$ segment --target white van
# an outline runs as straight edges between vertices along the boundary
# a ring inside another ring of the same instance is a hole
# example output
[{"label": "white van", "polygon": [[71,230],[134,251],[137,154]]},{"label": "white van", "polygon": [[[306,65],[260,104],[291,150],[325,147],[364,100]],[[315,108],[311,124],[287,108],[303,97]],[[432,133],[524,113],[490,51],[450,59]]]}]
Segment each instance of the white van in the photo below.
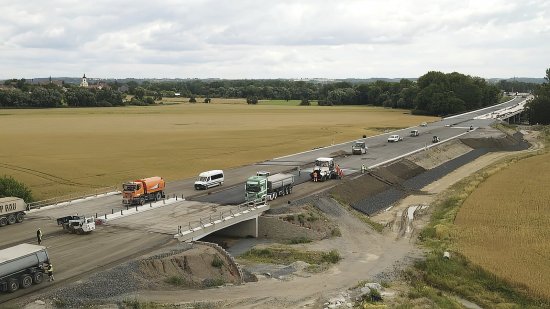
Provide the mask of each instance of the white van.
[{"label": "white van", "polygon": [[219,186],[223,185],[224,179],[224,174],[222,170],[213,170],[209,171],[200,173],[197,181],[195,181],[194,186],[196,190],[204,190],[210,188],[210,187]]}]

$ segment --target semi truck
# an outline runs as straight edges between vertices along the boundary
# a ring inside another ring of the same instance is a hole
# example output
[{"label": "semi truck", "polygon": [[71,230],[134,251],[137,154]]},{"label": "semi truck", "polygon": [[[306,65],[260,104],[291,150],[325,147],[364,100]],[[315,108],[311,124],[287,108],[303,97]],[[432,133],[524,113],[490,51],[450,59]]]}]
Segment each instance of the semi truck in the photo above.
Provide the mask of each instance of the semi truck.
[{"label": "semi truck", "polygon": [[256,176],[249,177],[245,185],[245,197],[246,201],[265,200],[273,200],[280,196],[291,194],[294,183],[294,175],[281,173],[272,175],[264,172],[258,172]]},{"label": "semi truck", "polygon": [[22,222],[24,217],[26,208],[26,204],[23,199],[15,197],[5,197],[0,199],[0,227],[6,226],[8,224],[13,224]]},{"label": "semi truck", "polygon": [[165,180],[161,177],[156,176],[137,180],[131,182],[127,182],[123,184],[123,201],[122,199],[124,205],[130,205],[137,204],[142,205],[146,202],[151,201],[157,201],[165,197],[164,191],[165,187]]},{"label": "semi truck", "polygon": [[34,284],[40,284],[44,278],[44,264],[49,264],[50,262],[46,247],[32,244],[20,244],[6,249],[0,250],[0,291],[5,292],[14,292],[21,288],[27,288]]},{"label": "semi truck", "polygon": [[95,221],[93,217],[77,216],[66,216],[57,219],[57,224],[62,225],[63,229],[68,231],[70,233],[83,234],[87,234],[96,229]]},{"label": "semi truck", "polygon": [[326,157],[322,157],[316,159],[314,167],[312,172],[310,176],[313,181],[324,181],[328,179],[336,179],[342,177],[342,172],[339,167],[335,165],[333,158]]}]

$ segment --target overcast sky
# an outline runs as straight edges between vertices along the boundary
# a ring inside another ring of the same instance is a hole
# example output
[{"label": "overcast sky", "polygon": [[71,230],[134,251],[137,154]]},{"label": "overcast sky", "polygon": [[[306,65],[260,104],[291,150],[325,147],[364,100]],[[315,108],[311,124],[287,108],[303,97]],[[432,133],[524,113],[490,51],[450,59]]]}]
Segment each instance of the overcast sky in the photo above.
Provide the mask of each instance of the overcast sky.
[{"label": "overcast sky", "polygon": [[550,0],[448,0],[428,1],[386,0],[382,1],[362,0],[273,0],[269,1],[253,0],[163,0],[103,1],[36,0],[16,1],[0,0],[0,78],[16,78],[80,76],[85,72],[88,77],[103,78],[318,78],[418,77],[431,70],[461,73],[483,77],[542,77],[550,66]]}]

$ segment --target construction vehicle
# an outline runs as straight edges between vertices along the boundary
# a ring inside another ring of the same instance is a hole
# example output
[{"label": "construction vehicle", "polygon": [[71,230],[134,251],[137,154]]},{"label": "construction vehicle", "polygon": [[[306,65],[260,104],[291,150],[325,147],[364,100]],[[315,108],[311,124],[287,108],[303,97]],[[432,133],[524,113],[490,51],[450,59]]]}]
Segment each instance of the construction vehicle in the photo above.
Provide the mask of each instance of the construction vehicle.
[{"label": "construction vehicle", "polygon": [[62,225],[63,229],[69,231],[70,233],[83,234],[87,234],[96,229],[95,220],[92,216],[87,218],[83,216],[65,216],[57,219],[57,224]]},{"label": "construction vehicle", "polygon": [[342,177],[342,173],[338,166],[335,165],[333,158],[325,157],[321,157],[316,159],[314,168],[310,176],[313,181],[324,181],[328,179],[336,179]]},{"label": "construction vehicle", "polygon": [[123,205],[130,205],[137,204],[142,205],[148,201],[157,201],[165,197],[164,193],[165,185],[165,180],[161,177],[156,176],[148,178],[139,179],[132,182],[128,182],[123,184]]},{"label": "construction vehicle", "polygon": [[22,222],[24,217],[26,208],[27,206],[23,199],[15,197],[5,197],[0,199],[0,227],[6,226],[8,224],[13,224]]},{"label": "construction vehicle", "polygon": [[364,141],[356,141],[352,146],[352,154],[366,154],[368,149]]},{"label": "construction vehicle", "polygon": [[44,270],[43,268],[45,263],[50,263],[46,247],[32,244],[20,244],[6,249],[0,250],[0,291],[5,292],[14,292],[20,288],[27,288],[34,284],[40,284],[44,278]]},{"label": "construction vehicle", "polygon": [[267,172],[258,172],[256,176],[249,177],[246,182],[245,187],[245,198],[248,202],[259,200],[263,201],[266,200],[273,200],[280,196],[291,194],[294,183],[294,175],[290,174],[284,174],[282,173],[271,175]]}]

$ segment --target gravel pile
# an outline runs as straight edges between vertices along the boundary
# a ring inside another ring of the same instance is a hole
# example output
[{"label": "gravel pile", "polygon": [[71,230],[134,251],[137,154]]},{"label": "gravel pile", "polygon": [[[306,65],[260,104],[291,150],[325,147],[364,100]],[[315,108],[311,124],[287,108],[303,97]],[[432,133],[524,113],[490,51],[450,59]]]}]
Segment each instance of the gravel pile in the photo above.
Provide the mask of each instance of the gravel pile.
[{"label": "gravel pile", "polygon": [[[143,287],[140,278],[140,261],[129,261],[111,269],[94,274],[82,281],[78,281],[70,286],[61,288],[45,296],[47,298],[52,299],[68,308],[77,308],[86,306],[90,304],[100,304],[105,303],[120,302],[128,298],[126,295],[136,292]],[[182,243],[145,259],[159,259],[186,251],[192,248],[192,244]]]},{"label": "gravel pile", "polygon": [[69,287],[62,288],[47,296],[47,298],[54,299],[57,303],[62,304],[68,308],[74,308],[83,307],[91,303],[98,304],[104,303],[109,300],[123,301],[122,295],[137,292],[139,285],[134,275],[140,270],[137,262],[131,261],[107,271],[90,276],[85,282],[79,282],[74,284]]}]

